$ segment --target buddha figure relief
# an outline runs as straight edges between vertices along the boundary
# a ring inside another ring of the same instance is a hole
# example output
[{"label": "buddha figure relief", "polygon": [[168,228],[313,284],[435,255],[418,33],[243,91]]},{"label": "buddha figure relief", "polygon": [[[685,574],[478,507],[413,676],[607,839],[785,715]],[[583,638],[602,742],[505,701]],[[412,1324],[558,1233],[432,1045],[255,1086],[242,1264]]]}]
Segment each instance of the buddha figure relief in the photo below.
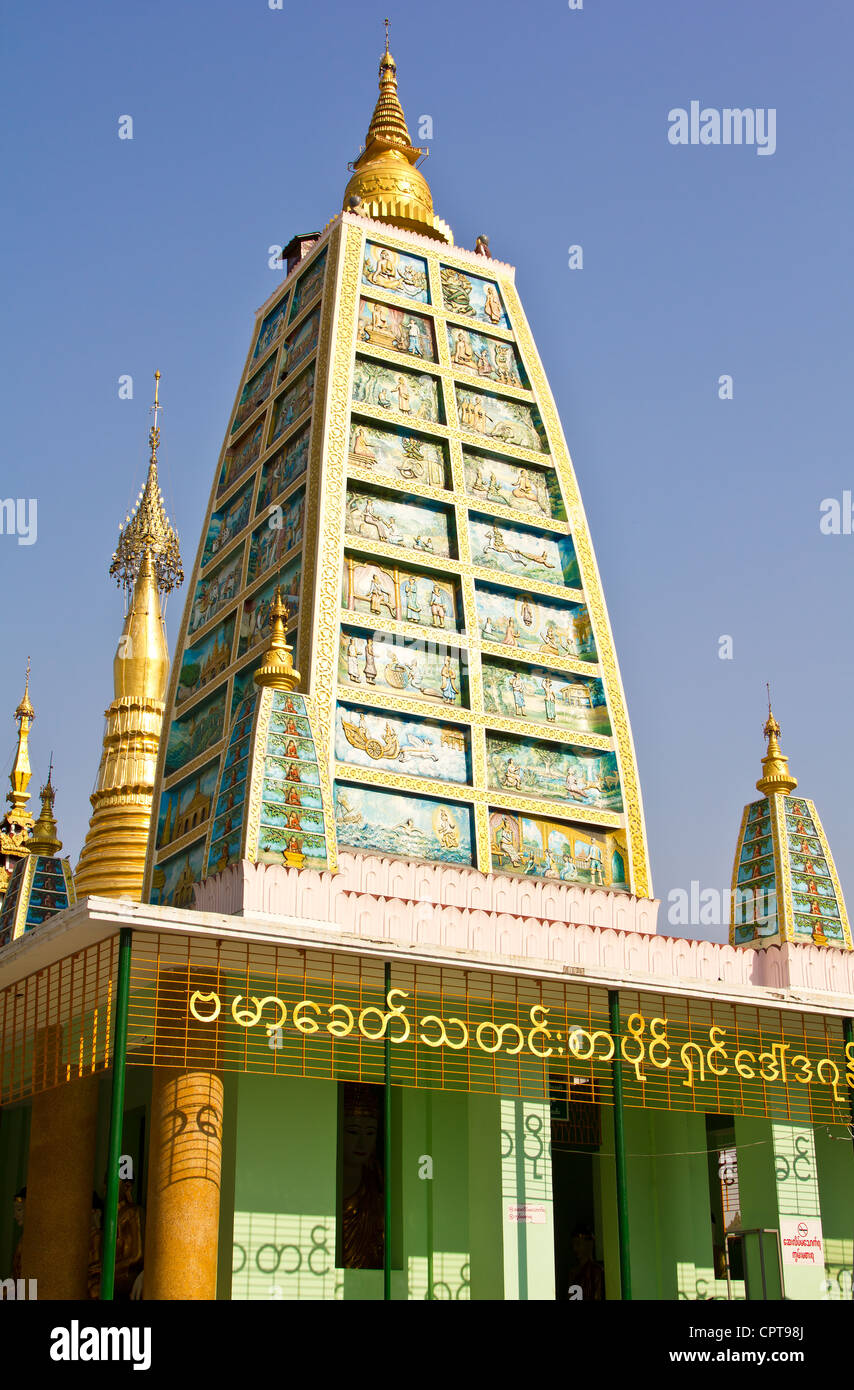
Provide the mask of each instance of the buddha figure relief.
[{"label": "buddha figure relief", "polygon": [[380,1146],[384,1096],[382,1088],[356,1083],[343,1083],[343,1105],[341,1151],[341,1246],[343,1267],[355,1269],[381,1269],[384,1257],[384,1170],[377,1151]]}]

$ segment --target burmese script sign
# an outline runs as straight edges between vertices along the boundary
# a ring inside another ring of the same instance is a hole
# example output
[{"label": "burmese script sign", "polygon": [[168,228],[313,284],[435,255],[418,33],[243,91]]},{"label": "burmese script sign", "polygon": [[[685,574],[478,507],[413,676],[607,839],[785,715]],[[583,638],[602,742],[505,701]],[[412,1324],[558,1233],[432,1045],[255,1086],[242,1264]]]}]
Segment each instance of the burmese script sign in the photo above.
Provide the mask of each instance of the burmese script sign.
[{"label": "burmese script sign", "polygon": [[829,1123],[849,1122],[849,1098],[854,1095],[854,1044],[843,1044],[838,1021],[709,1003],[702,1019],[692,1001],[690,1016],[648,1016],[636,1010],[626,1015],[616,1036],[590,1005],[578,1015],[566,990],[541,987],[542,1002],[471,995],[460,997],[432,994],[417,985],[384,990],[334,979],[275,980],[275,991],[256,977],[218,981],[222,988],[187,990],[185,1018],[195,1037],[209,1037],[215,1065],[222,1069],[383,1082],[387,1055],[391,1084],[546,1097],[569,1077],[590,1077],[589,1100],[611,1101],[613,1060],[621,1062],[626,1105],[779,1117]]}]

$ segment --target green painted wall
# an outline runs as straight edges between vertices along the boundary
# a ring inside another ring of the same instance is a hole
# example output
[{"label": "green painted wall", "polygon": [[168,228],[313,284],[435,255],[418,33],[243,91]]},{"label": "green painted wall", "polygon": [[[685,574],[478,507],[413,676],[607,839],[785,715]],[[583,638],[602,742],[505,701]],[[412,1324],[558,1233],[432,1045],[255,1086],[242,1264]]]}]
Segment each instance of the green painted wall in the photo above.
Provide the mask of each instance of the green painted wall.
[{"label": "green painted wall", "polygon": [[854,1263],[854,1148],[848,1129],[842,1126],[816,1128],[814,1133],[824,1242],[825,1284],[822,1296],[834,1300],[850,1301],[852,1294],[851,1270]]},{"label": "green painted wall", "polygon": [[[713,1250],[706,1150],[705,1115],[629,1108],[625,1110],[630,1245],[633,1299],[704,1299],[713,1293]],[[613,1214],[609,1226],[610,1270],[606,1267],[609,1297],[614,1297],[619,1286],[616,1241],[616,1192],[613,1188]]]},{"label": "green painted wall", "polygon": [[[777,1183],[770,1121],[736,1116],[734,1122],[738,1164],[738,1176],[742,1230],[778,1229]],[[762,1275],[759,1254],[758,1237],[745,1237],[744,1248],[748,1295],[752,1301],[762,1297]],[[782,1297],[775,1245],[769,1236],[764,1241],[766,1290],[769,1299],[776,1300]]]}]

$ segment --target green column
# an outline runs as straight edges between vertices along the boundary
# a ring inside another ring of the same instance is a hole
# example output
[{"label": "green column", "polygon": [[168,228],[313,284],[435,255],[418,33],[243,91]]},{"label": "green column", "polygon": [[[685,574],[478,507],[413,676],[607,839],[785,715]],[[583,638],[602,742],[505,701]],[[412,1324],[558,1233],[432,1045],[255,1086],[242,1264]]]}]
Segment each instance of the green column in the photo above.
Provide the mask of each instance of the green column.
[{"label": "green column", "polygon": [[627,1181],[623,1101],[623,1084],[620,1053],[620,1016],[619,991],[609,989],[608,994],[611,1033],[614,1039],[615,1051],[612,1063],[614,1134],[621,1291],[622,1300],[632,1300],[631,1283]]},{"label": "green column", "polygon": [[122,928],[120,934],[112,1067],[112,1084],[106,1188],[105,1196],[100,1297],[104,1301],[113,1301],[114,1286],[119,1186],[119,1169],[122,1141],[128,1025],[128,1012],[132,942],[132,929]]},{"label": "green column", "polygon": [[[387,1028],[384,1046],[385,1057],[384,1134],[384,1199],[385,1203],[384,1224],[384,1289],[383,1296],[386,1301],[391,1299],[391,1212],[392,1208],[391,1119],[391,1047]],[[391,963],[385,962],[385,987],[386,1005],[391,987]]]}]

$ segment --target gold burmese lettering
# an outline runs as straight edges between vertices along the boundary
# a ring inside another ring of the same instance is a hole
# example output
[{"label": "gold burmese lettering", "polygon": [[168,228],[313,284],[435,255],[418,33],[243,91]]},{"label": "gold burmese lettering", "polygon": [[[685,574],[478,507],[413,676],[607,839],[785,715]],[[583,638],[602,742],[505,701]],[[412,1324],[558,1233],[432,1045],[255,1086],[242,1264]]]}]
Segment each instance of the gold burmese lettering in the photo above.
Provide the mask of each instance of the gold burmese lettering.
[{"label": "gold burmese lettering", "polygon": [[[389,990],[386,1000],[388,1011],[386,1018],[386,1025],[389,1029],[389,1040],[399,1044],[405,1042],[410,1036],[410,1024],[405,1012],[405,1004],[394,1005],[392,1001],[395,996],[399,996],[403,1000],[408,999],[408,993],[398,988]],[[403,1031],[397,1038],[390,1032],[390,1026],[394,1019],[398,1019],[403,1025]],[[468,1040],[468,1034],[465,1030],[466,1043]],[[451,1022],[460,1022],[452,1018]],[[465,1029],[464,1024],[459,1025]]]},{"label": "gold burmese lettering", "polygon": [[655,1018],[650,1021],[651,1040],[648,1047],[648,1054],[649,1060],[656,1068],[665,1069],[671,1065],[672,1059],[668,1055],[664,1061],[658,1061],[654,1055],[656,1047],[664,1047],[669,1052],[670,1044],[666,1036],[667,1018]]},{"label": "gold burmese lettering", "polygon": [[469,1030],[466,1024],[460,1019],[456,1017],[450,1017],[447,1021],[448,1025],[455,1024],[460,1028],[462,1036],[459,1042],[453,1042],[447,1032],[446,1027],[445,1036],[447,1045],[454,1050],[461,1050],[465,1048],[469,1045]]},{"label": "gold burmese lettering", "polygon": [[[580,1060],[589,1060],[594,1057],[597,1042],[600,1038],[605,1040],[608,1046],[608,1051],[596,1060],[609,1061],[614,1057],[615,1051],[614,1039],[611,1034],[602,1030],[596,1030],[592,1033],[580,1027],[573,1027],[570,1031],[568,1037],[569,1048],[573,1055]],[[581,1052],[581,1046],[585,1039],[587,1043],[587,1051]]]},{"label": "gold burmese lettering", "polygon": [[292,1018],[295,1027],[304,1034],[312,1034],[320,1031],[319,1026],[315,1018],[302,1018],[302,1011],[306,1009],[312,1010],[319,1015],[321,1011],[320,1006],[308,999],[299,1002],[293,1009]]},{"label": "gold burmese lettering", "polygon": [[700,1044],[694,1041],[683,1043],[680,1054],[682,1063],[688,1075],[683,1085],[690,1087],[694,1087],[694,1068],[690,1058],[685,1055],[689,1049],[696,1049],[699,1063],[700,1080],[705,1082],[705,1054]]},{"label": "gold burmese lettering", "polygon": [[437,1040],[432,1040],[425,1035],[423,1031],[419,1034],[420,1040],[427,1046],[435,1048],[447,1044],[448,1039],[445,1027],[441,1019],[434,1015],[426,1015],[420,1021],[422,1029],[429,1023],[435,1023],[440,1030],[440,1036]]},{"label": "gold burmese lettering", "polygon": [[816,1069],[819,1080],[825,1080],[822,1074],[822,1068],[828,1067],[832,1068],[833,1078],[832,1082],[826,1083],[832,1085],[834,1099],[840,1102],[843,1100],[843,1096],[839,1094],[838,1088],[840,1079],[839,1069],[836,1063],[831,1059],[824,1057],[818,1063]]},{"label": "gold burmese lettering", "polygon": [[[646,1046],[642,1038],[646,1025],[644,1017],[639,1013],[632,1013],[627,1020],[627,1025],[630,1037],[623,1036],[620,1041],[621,1057],[630,1065],[634,1067],[636,1077],[639,1083],[645,1079],[642,1068],[646,1053]],[[626,1050],[633,1042],[637,1043],[640,1051],[632,1058]]]},{"label": "gold burmese lettering", "polygon": [[346,1015],[346,1022],[333,1019],[327,1025],[327,1031],[338,1037],[346,1037],[351,1033],[355,1024],[354,1014],[350,1008],[342,1003],[336,1003],[329,1006],[327,1011],[330,1016],[340,1011]]},{"label": "gold burmese lettering", "polygon": [[756,1063],[756,1057],[754,1053],[747,1049],[741,1049],[736,1053],[734,1061],[737,1072],[742,1078],[749,1079],[755,1078],[756,1072],[750,1067],[744,1066],[740,1060],[743,1057],[749,1057],[752,1063]]},{"label": "gold burmese lettering", "polygon": [[[713,1065],[712,1059],[713,1055],[718,1054],[722,1060],[726,1061],[728,1056],[723,1038],[725,1030],[718,1026],[712,1026],[709,1031],[709,1037],[712,1044],[707,1053],[707,1064],[713,1075],[722,1076],[728,1073],[729,1069],[728,1065],[718,1068]],[[722,1038],[714,1037],[718,1033]]]},{"label": "gold burmese lettering", "polygon": [[[787,1078],[785,1052],[792,1045],[787,1043],[773,1043],[769,1052],[760,1053],[758,1059],[760,1063],[768,1063],[770,1070],[766,1072],[764,1064],[760,1070],[760,1075],[764,1080],[773,1081],[780,1079],[785,1082]],[[775,1053],[779,1053],[779,1062],[775,1057]]]},{"label": "gold burmese lettering", "polygon": [[[535,1034],[542,1034],[544,1041],[549,1040],[551,1036],[547,1026],[547,1021],[545,1017],[550,1009],[541,1005],[533,1005],[529,1011],[529,1018],[532,1025],[528,1032],[527,1041],[528,1049],[535,1055],[541,1058],[545,1058],[552,1055],[554,1050],[551,1046],[541,1052],[534,1046],[533,1041]],[[536,1013],[542,1015],[542,1019],[535,1018]]]},{"label": "gold burmese lettering", "polygon": [[[431,1013],[420,1018],[418,1038],[427,1047],[461,1051],[473,1045],[491,1056],[500,1051],[515,1057],[526,1047],[536,1057],[544,1059],[554,1055],[547,1006],[533,1004],[528,1012],[530,1024],[526,1031],[519,1022],[482,1021],[473,1032],[465,1020],[454,1015],[445,1020]],[[305,1035],[324,1031],[337,1038],[349,1037],[355,1030],[371,1042],[386,1038],[399,1046],[409,1040],[413,1029],[405,1008],[409,992],[396,988],[388,991],[384,1008],[372,1004],[363,1008],[357,1018],[352,1008],[340,1002],[326,1006],[327,1023],[318,1023],[324,1006],[305,998],[292,1007],[292,1026]],[[633,1068],[638,1082],[645,1082],[644,1066],[647,1062],[661,1071],[672,1066],[666,1016],[649,1020],[649,1038],[644,1037],[647,1025],[644,1015],[636,1011],[627,1018],[628,1034],[615,1038],[609,1031],[571,1026],[567,1034],[568,1052],[580,1061],[608,1062],[618,1052],[624,1062]],[[845,1043],[845,1071],[827,1055],[815,1063],[805,1053],[787,1057],[793,1043],[777,1041],[757,1056],[751,1049],[740,1048],[733,1057],[734,1070],[745,1080],[757,1077],[756,1065],[763,1080],[787,1082],[790,1068],[796,1082],[805,1086],[817,1081],[831,1087],[835,1101],[843,1102],[840,1086],[854,1089],[854,1042]],[[690,1088],[706,1080],[706,1071],[719,1078],[730,1071],[725,1027],[714,1025],[708,1029],[708,1047],[693,1039],[682,1044],[679,1055],[687,1076],[683,1084]],[[273,1006],[277,1016],[264,1024],[268,1036],[280,1030],[288,1019],[288,1005],[278,995],[236,996],[229,1007],[234,1022],[246,1030],[259,1024],[268,1005]],[[218,992],[195,991],[188,998],[188,1013],[200,1023],[214,1023],[220,1016],[224,1003]],[[452,1026],[460,1031],[456,1041],[448,1033]],[[434,1024],[439,1036],[431,1037],[427,1031]],[[400,1029],[391,1029],[396,1020]]]},{"label": "gold burmese lettering", "polygon": [[[220,1014],[222,1005],[219,995],[214,991],[206,993],[196,990],[192,995],[189,1002],[190,1012],[197,1021],[204,1023],[213,1022]],[[213,1001],[214,1007],[212,1014],[205,1015],[198,1013],[197,1003],[208,1003]]]}]

